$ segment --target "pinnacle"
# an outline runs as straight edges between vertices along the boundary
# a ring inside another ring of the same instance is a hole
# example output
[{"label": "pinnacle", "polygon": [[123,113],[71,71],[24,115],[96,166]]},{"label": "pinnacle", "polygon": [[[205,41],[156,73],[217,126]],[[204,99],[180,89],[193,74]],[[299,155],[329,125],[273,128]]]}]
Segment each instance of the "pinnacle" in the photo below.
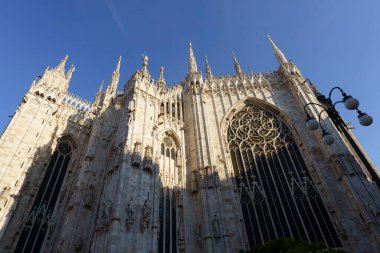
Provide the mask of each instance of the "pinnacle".
[{"label": "pinnacle", "polygon": [[243,76],[243,73],[239,64],[233,51],[232,50],[232,55],[233,57],[235,70],[237,75],[239,76]]},{"label": "pinnacle", "polygon": [[102,80],[102,81],[99,88],[98,93],[101,93],[103,88],[104,80]]},{"label": "pinnacle", "polygon": [[119,58],[116,69],[115,71],[118,72],[120,72],[121,61],[122,57],[120,55]]},{"label": "pinnacle", "polygon": [[56,68],[58,70],[63,73],[64,73],[65,69],[65,65],[68,59],[68,55],[66,54],[59,64]]},{"label": "pinnacle", "polygon": [[267,35],[269,41],[274,51],[275,56],[278,61],[280,64],[281,65],[283,63],[287,63],[287,59],[286,58],[282,52],[276,45],[269,35]]},{"label": "pinnacle", "polygon": [[192,45],[190,41],[189,43],[189,60],[188,73],[196,73],[197,71],[197,66],[194,54],[192,49]]},{"label": "pinnacle", "polygon": [[207,55],[205,55],[205,59],[206,69],[206,73],[207,77],[211,77],[212,75],[211,69],[209,65]]}]

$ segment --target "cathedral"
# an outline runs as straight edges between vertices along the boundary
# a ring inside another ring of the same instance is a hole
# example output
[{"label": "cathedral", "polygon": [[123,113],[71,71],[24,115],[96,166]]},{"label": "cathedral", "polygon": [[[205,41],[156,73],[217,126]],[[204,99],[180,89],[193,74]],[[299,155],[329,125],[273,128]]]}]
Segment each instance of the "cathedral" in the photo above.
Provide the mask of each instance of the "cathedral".
[{"label": "cathedral", "polygon": [[[190,43],[188,70],[182,82],[167,86],[162,66],[157,81],[153,80],[148,69],[148,56],[144,57],[142,67],[134,73],[124,85],[118,89],[121,61],[121,57],[106,88],[101,84],[92,103],[67,91],[75,68],[72,64],[66,72],[67,55],[55,68],[47,68],[44,73],[33,81],[0,139],[0,252],[125,252],[129,253],[224,252],[238,252],[280,237],[323,243],[329,247],[355,252],[380,252],[380,194],[379,174],[348,127],[344,133],[324,111],[317,88],[305,79],[295,64],[289,61],[268,35],[269,42],[279,63],[276,71],[265,73],[244,73],[233,54],[236,75],[214,76],[206,57],[205,75],[200,72]],[[318,119],[323,131],[309,131],[305,119]]]}]

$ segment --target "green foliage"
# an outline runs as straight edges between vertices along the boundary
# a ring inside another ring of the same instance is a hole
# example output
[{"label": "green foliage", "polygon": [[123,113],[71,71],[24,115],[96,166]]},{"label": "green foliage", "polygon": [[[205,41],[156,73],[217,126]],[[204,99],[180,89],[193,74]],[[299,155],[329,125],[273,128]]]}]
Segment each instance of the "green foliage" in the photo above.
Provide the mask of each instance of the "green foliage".
[{"label": "green foliage", "polygon": [[328,248],[322,243],[311,243],[304,241],[300,241],[287,238],[277,238],[277,239],[265,242],[265,244],[258,245],[249,251],[240,251],[240,253],[348,253],[347,251],[336,249],[332,249]]}]

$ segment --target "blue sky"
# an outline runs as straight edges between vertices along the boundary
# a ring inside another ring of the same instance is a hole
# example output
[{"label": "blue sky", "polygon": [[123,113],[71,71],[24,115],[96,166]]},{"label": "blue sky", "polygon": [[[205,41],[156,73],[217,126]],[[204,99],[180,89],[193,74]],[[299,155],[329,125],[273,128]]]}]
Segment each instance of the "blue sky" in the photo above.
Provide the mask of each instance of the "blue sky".
[{"label": "blue sky", "polygon": [[[165,77],[168,83],[176,83],[182,80],[187,70],[188,42],[192,42],[199,69],[204,70],[204,55],[207,54],[214,75],[234,74],[231,50],[233,50],[245,72],[248,64],[254,73],[276,70],[277,64],[265,35],[269,33],[288,58],[295,62],[305,77],[310,78],[324,94],[335,85],[341,85],[347,92],[361,100],[360,108],[374,117],[374,125],[365,128],[358,124],[355,113],[338,106],[344,120],[353,122],[355,134],[376,165],[380,166],[380,108],[379,103],[380,79],[380,1],[328,0],[311,1],[299,0],[278,1],[272,0],[259,1],[249,0],[195,0],[191,1],[157,0],[106,0],[100,1],[68,0],[63,1],[3,1],[0,6],[0,133],[4,130],[9,120],[8,115],[12,115],[35,76],[42,74],[46,66],[55,66],[65,54],[69,54],[69,63],[75,64],[76,70],[70,84],[70,90],[84,98],[92,101],[101,81],[109,81],[119,55],[123,57],[119,89],[135,70],[141,67],[143,53],[149,56],[149,69],[154,79],[158,78],[160,65],[165,66]],[[336,93],[334,99],[340,98]]]}]

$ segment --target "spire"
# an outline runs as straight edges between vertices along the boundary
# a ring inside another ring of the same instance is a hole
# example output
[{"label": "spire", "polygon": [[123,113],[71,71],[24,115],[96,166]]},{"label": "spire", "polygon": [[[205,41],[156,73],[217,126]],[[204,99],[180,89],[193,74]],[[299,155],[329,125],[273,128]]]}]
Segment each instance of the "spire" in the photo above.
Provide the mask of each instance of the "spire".
[{"label": "spire", "polygon": [[164,74],[164,68],[162,65],[160,68],[160,73],[159,80],[157,81],[165,83]]},{"label": "spire", "polygon": [[160,74],[157,84],[158,82],[158,88],[160,89],[164,89],[166,86],[166,82],[164,78],[164,68],[162,65],[160,68]]},{"label": "spire", "polygon": [[119,81],[120,71],[121,61],[122,57],[120,55],[119,58],[116,68],[113,73],[112,78],[111,84],[112,83],[116,83],[116,85],[117,85]]},{"label": "spire", "polygon": [[254,75],[249,66],[248,64],[249,76],[250,78],[254,77]]},{"label": "spire", "polygon": [[197,66],[196,62],[192,48],[192,45],[190,41],[189,43],[189,60],[188,73],[196,73],[197,71]]},{"label": "spire", "polygon": [[65,70],[65,65],[68,59],[68,55],[65,55],[64,57],[56,68],[57,70],[63,74],[64,74]]},{"label": "spire", "polygon": [[236,57],[235,56],[234,52],[232,52],[233,59],[234,61],[234,65],[237,76],[243,76],[243,73],[239,64],[237,61]]},{"label": "spire", "polygon": [[104,81],[103,79],[101,83],[98,91],[97,94],[101,94],[102,92]]},{"label": "spire", "polygon": [[94,105],[98,106],[100,103],[100,99],[103,87],[104,81],[105,80],[103,80],[100,85],[98,92],[96,94],[95,98]]},{"label": "spire", "polygon": [[143,60],[142,70],[145,71],[147,71],[148,61],[149,59],[147,55],[144,55]]},{"label": "spire", "polygon": [[272,40],[270,36],[268,35],[267,34],[268,40],[269,40],[274,51],[275,56],[277,59],[280,65],[284,63],[287,63],[288,62],[286,58],[282,52],[275,44]]},{"label": "spire", "polygon": [[70,67],[70,68],[66,75],[66,78],[69,82],[71,78],[73,73],[75,70],[75,66],[72,64]]},{"label": "spire", "polygon": [[205,57],[206,69],[206,77],[212,77],[212,72],[208,62],[207,54]]},{"label": "spire", "polygon": [[150,75],[148,69],[147,70],[148,62],[149,59],[147,55],[144,55],[143,59],[143,63],[141,71],[142,75],[142,77],[148,77],[146,78],[150,79]]},{"label": "spire", "polygon": [[121,56],[119,56],[119,59],[116,68],[113,72],[111,81],[108,87],[107,88],[111,94],[116,94],[117,87],[119,82],[120,74]]},{"label": "spire", "polygon": [[115,71],[119,73],[120,72],[121,60],[122,57],[120,55],[119,58],[116,69]]}]

